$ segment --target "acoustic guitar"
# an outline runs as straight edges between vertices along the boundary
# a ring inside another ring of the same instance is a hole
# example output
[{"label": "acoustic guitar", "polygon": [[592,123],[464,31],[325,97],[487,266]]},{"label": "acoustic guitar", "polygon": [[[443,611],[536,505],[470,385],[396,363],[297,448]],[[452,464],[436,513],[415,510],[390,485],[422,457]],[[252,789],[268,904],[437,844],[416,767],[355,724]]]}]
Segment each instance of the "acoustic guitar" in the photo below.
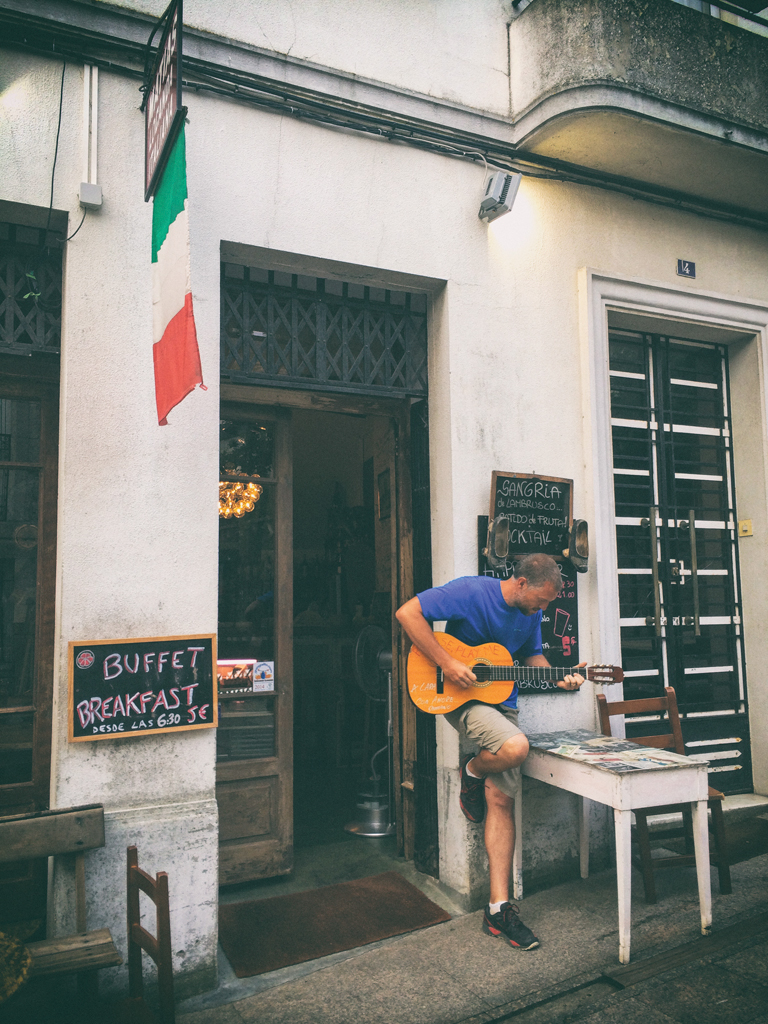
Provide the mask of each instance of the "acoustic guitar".
[{"label": "acoustic guitar", "polygon": [[573,667],[538,667],[514,665],[512,657],[502,645],[490,643],[474,647],[465,644],[447,633],[434,632],[435,639],[455,659],[470,667],[478,681],[475,685],[465,689],[444,679],[442,670],[431,661],[414,645],[409,653],[407,665],[407,680],[409,695],[417,708],[432,714],[443,714],[457,708],[471,700],[477,700],[490,704],[500,704],[510,696],[517,682],[520,692],[539,692],[556,689],[556,683],[566,675],[578,673],[595,682],[607,684],[623,681],[623,671],[619,666],[597,665],[577,669]]}]

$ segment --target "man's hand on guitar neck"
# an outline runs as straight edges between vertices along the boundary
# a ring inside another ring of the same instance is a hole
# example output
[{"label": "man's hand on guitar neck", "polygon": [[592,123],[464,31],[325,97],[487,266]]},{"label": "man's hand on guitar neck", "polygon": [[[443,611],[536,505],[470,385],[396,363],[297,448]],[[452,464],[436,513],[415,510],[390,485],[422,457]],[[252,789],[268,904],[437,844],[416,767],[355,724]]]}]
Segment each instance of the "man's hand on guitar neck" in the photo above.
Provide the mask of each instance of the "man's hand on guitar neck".
[{"label": "man's hand on guitar neck", "polygon": [[[567,675],[556,683],[556,687],[567,690],[575,690],[579,689],[586,679],[576,671],[572,674]],[[550,667],[548,660],[542,655],[536,655],[525,660],[526,665],[546,667]],[[586,666],[587,662],[581,662],[576,668],[581,668]]]},{"label": "man's hand on guitar neck", "polygon": [[[585,677],[578,673],[566,675],[563,680],[558,681],[556,685],[560,688],[568,690],[578,690],[585,681]],[[582,662],[575,668],[581,668],[586,666],[587,662]]]},{"label": "man's hand on guitar neck", "polygon": [[418,597],[414,597],[398,609],[396,617],[411,640],[422,652],[430,660],[442,669],[445,681],[466,689],[475,684],[478,680],[470,668],[443,649],[435,638],[431,627],[424,617]]}]

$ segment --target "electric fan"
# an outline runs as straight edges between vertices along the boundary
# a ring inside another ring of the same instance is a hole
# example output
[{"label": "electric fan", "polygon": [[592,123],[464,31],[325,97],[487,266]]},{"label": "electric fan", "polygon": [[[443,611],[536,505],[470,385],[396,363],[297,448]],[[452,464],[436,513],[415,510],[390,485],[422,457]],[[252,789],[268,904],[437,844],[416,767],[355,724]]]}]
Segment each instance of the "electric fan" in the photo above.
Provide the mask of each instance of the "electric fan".
[{"label": "electric fan", "polygon": [[[392,660],[391,643],[385,632],[379,626],[369,625],[362,629],[356,640],[354,660],[355,678],[362,692],[370,699],[377,702],[387,701],[387,739],[385,744],[373,754],[370,764],[370,777],[357,795],[356,809],[357,817],[344,827],[346,832],[367,837],[384,836],[395,832],[395,825],[390,819],[390,788],[392,776],[392,756],[391,743],[392,729],[391,696]],[[376,770],[375,762],[383,753],[387,753],[387,770],[384,779]]]}]

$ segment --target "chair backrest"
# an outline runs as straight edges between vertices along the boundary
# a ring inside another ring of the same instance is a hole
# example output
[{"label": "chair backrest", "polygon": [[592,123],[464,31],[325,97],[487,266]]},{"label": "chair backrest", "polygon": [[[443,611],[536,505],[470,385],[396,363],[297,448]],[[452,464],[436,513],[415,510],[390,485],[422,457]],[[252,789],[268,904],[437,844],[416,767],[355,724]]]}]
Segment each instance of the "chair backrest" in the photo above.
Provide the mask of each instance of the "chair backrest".
[{"label": "chair backrest", "polygon": [[[141,954],[143,949],[157,965],[161,1017],[162,1024],[175,1024],[168,882],[167,872],[159,872],[155,878],[139,868],[137,847],[129,846],[127,852],[127,882],[129,993],[129,999],[143,999],[143,984]],[[141,925],[140,891],[145,893],[156,905],[156,935],[154,936]]]},{"label": "chair backrest", "polygon": [[639,737],[628,737],[631,741],[640,745],[673,750],[684,756],[685,750],[675,692],[672,687],[665,687],[665,696],[661,697],[624,701],[608,702],[603,694],[598,694],[597,698],[602,734],[611,735],[610,719],[616,715],[641,714],[666,711],[671,732],[663,735],[650,735]]},{"label": "chair backrest", "polygon": [[75,869],[75,908],[76,930],[79,935],[87,931],[86,921],[85,874],[84,851],[105,847],[104,816],[103,805],[95,804],[10,816],[0,820],[0,863],[27,860],[64,854],[74,855]]}]

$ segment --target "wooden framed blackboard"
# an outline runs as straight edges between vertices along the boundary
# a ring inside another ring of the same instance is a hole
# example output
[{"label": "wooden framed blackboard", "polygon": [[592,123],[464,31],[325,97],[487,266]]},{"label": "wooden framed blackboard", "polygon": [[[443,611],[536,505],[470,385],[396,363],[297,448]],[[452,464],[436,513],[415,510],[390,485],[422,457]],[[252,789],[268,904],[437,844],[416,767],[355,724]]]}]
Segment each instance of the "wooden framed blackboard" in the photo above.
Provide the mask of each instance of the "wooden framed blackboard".
[{"label": "wooden framed blackboard", "polygon": [[[577,575],[573,570],[568,560],[560,562],[563,573],[563,587],[554,601],[550,603],[543,614],[541,627],[543,654],[553,666],[571,666],[579,664]],[[513,573],[514,562],[511,556],[499,568],[491,569],[488,565],[484,554],[488,525],[488,516],[478,516],[478,575],[485,575],[507,580]]]},{"label": "wooden framed blackboard", "polygon": [[69,642],[69,742],[122,738],[216,727],[218,723],[218,708],[215,665],[216,661],[216,635],[201,635],[80,642]]},{"label": "wooden framed blackboard", "polygon": [[503,517],[509,520],[509,557],[526,553],[542,552],[561,559],[568,546],[572,521],[573,483],[571,479],[496,471],[492,473],[490,505],[490,519]]}]

